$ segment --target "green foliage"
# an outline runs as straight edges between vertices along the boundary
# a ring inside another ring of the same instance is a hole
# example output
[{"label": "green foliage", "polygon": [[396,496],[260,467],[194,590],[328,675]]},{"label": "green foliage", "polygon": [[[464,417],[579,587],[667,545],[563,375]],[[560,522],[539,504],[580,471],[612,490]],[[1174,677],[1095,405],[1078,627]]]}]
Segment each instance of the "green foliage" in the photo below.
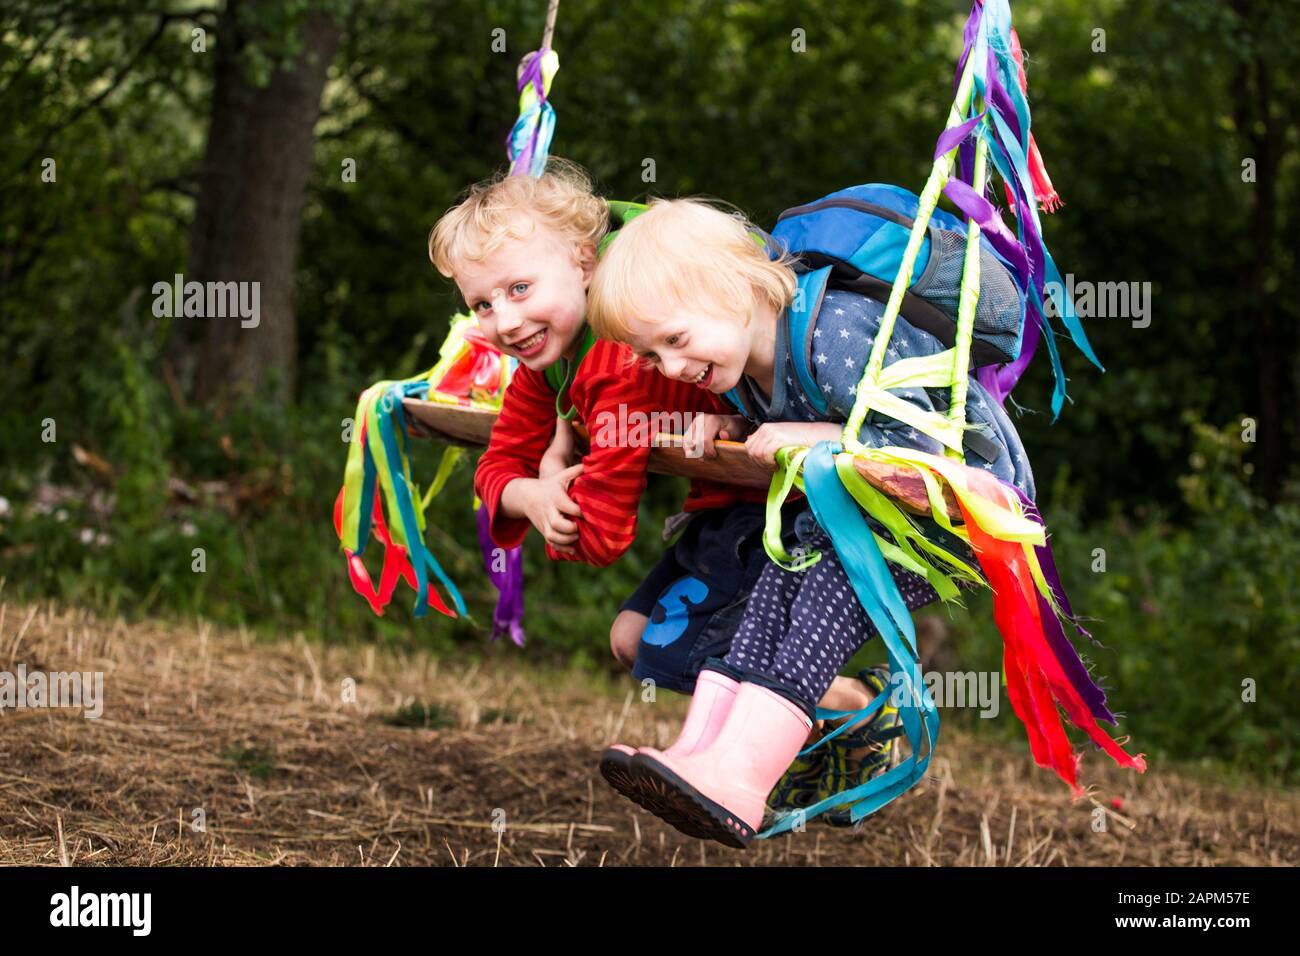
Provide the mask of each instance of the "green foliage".
[{"label": "green foliage", "polygon": [[383,722],[393,726],[428,729],[435,729],[455,726],[455,716],[441,705],[434,703],[429,704],[414,702],[383,718]]},{"label": "green foliage", "polygon": [[118,508],[124,524],[123,530],[142,531],[156,525],[161,517],[167,491],[167,396],[160,382],[146,370],[153,368],[152,355],[141,355],[123,341],[110,344],[112,359],[106,369],[115,385],[103,389],[108,417],[106,434],[111,436],[107,446],[110,458],[123,472],[116,486]]}]

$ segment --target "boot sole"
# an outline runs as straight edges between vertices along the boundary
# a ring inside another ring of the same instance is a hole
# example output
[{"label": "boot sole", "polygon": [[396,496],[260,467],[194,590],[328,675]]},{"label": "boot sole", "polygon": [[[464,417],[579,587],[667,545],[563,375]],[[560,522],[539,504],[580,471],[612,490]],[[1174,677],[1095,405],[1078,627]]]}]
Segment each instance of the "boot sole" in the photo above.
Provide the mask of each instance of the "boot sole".
[{"label": "boot sole", "polygon": [[603,751],[599,764],[600,773],[607,783],[617,792],[641,806],[645,806],[640,787],[629,769],[632,756],[620,750],[610,748]]},{"label": "boot sole", "polygon": [[694,838],[708,838],[708,834],[675,811],[674,807],[665,801],[655,792],[644,789],[639,778],[632,770],[630,764],[633,756],[612,748],[606,750],[600,760],[600,772],[608,784],[616,791],[652,814],[669,823],[683,833]]},{"label": "boot sole", "polygon": [[638,753],[630,761],[631,772],[637,781],[643,793],[649,794],[651,799],[646,808],[688,835],[704,839],[710,839],[736,849],[745,849],[755,836],[754,830],[729,810],[706,796],[667,767],[651,757]]}]

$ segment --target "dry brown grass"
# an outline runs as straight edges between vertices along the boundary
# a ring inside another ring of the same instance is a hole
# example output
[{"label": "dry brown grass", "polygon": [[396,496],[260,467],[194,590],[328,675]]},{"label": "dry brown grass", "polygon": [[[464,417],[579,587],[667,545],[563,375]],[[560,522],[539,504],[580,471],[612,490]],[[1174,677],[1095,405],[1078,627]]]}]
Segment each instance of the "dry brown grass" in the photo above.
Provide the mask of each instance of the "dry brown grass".
[{"label": "dry brown grass", "polygon": [[[1083,765],[1098,799],[1072,804],[1064,786],[1017,751],[946,730],[928,780],[852,832],[811,823],[806,833],[759,842],[746,853],[686,838],[609,790],[596,772],[597,753],[610,740],[666,745],[685,710],[685,699],[665,692],[654,704],[589,676],[529,667],[506,647],[481,665],[370,648],[323,647],[294,636],[272,644],[210,628],[114,622],[57,606],[0,604],[0,670],[104,671],[105,703],[102,719],[87,720],[74,710],[30,710],[0,712],[0,864],[223,865],[299,864],[508,866],[605,865],[1268,865],[1295,864],[1300,846],[1300,801],[1294,793],[1200,783],[1154,766],[1143,778],[1108,766],[1091,754]],[[395,726],[384,720],[419,701],[439,706],[448,726],[432,729]],[[1093,806],[1105,806],[1107,829],[1093,832]],[[356,680],[356,703],[343,702],[342,681]],[[206,814],[206,830],[191,828],[195,807]],[[504,810],[505,832],[492,828],[496,809]]]}]

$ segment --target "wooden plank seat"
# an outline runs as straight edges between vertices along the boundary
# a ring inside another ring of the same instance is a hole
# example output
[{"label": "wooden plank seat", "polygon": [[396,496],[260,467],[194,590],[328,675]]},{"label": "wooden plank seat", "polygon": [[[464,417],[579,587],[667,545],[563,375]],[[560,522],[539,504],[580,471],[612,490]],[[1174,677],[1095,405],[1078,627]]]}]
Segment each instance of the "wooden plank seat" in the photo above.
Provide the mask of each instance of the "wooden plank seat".
[{"label": "wooden plank seat", "polygon": [[[653,440],[649,469],[653,473],[711,480],[743,486],[766,488],[770,483],[772,472],[748,456],[741,442],[716,441],[717,458],[687,458],[682,450],[682,436],[657,432]],[[411,435],[470,447],[486,447],[497,415],[494,411],[444,403],[405,398],[404,403]],[[854,465],[867,482],[896,501],[904,510],[920,515],[931,514],[924,483],[915,472],[886,464],[857,460]],[[949,514],[955,523],[963,519],[951,492],[944,488]],[[585,430],[579,425],[577,431],[586,440]]]}]

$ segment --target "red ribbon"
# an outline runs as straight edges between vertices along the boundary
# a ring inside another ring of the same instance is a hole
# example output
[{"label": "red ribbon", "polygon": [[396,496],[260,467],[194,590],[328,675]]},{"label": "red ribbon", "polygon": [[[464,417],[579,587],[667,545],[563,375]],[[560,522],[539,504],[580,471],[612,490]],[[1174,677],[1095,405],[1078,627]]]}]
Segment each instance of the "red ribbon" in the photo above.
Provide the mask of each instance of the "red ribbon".
[{"label": "red ribbon", "polygon": [[[376,487],[372,515],[372,526],[375,535],[384,546],[384,556],[379,587],[375,587],[367,569],[360,556],[345,548],[349,577],[356,592],[366,600],[376,616],[383,616],[384,610],[391,601],[399,579],[405,580],[414,591],[418,588],[417,579],[406,548],[393,542],[384,520],[379,489]],[[447,606],[431,582],[427,586],[429,604],[445,615],[455,618],[457,614]],[[345,488],[340,488],[334,507],[334,526],[341,541]]]},{"label": "red ribbon", "polygon": [[502,374],[502,354],[488,343],[480,329],[468,328],[463,335],[469,350],[450,366],[439,381],[431,383],[431,388],[440,393],[464,399],[474,399],[487,400],[499,392]]},{"label": "red ribbon", "polygon": [[994,594],[994,617],[1004,641],[1004,663],[1009,698],[1014,711],[1026,726],[1033,757],[1037,765],[1053,769],[1069,786],[1076,798],[1084,794],[1077,780],[1080,755],[1075,755],[1062,723],[1057,705],[1064,709],[1073,724],[1082,730],[1119,765],[1145,772],[1144,755],[1131,756],[1098,725],[1088,706],[1070,682],[1049,643],[1040,618],[1036,587],[1023,547],[1018,543],[998,540],[980,528],[958,498],[970,541]]},{"label": "red ribbon", "polygon": [[[1036,142],[1031,131],[1028,142],[1028,164],[1033,187],[1041,209],[1046,212],[1051,213],[1059,209],[1063,202],[1053,185]],[[1011,51],[1018,68],[1018,82],[1023,93],[1027,94],[1027,77],[1024,65],[1023,53],[1016,30],[1011,28]],[[1014,215],[1015,209],[1015,201],[1010,189],[1004,184],[1008,201]]]}]

